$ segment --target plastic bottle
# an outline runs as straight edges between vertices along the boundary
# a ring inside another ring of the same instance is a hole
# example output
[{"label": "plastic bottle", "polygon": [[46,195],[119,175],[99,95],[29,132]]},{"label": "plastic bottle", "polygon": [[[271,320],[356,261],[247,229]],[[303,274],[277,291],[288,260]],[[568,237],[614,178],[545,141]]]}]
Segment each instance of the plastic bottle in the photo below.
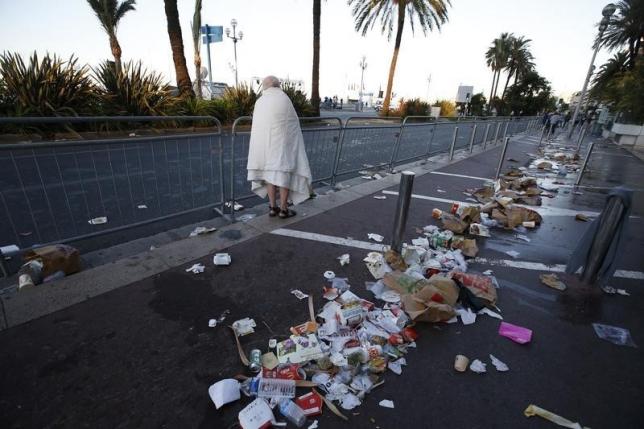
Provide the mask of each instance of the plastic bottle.
[{"label": "plastic bottle", "polygon": [[257,388],[257,396],[261,398],[268,398],[283,399],[295,397],[296,390],[295,381],[293,380],[282,379],[260,378]]},{"label": "plastic bottle", "polygon": [[297,404],[287,398],[279,402],[279,409],[281,413],[286,419],[297,427],[301,427],[305,424],[306,420],[306,416],[301,408]]}]

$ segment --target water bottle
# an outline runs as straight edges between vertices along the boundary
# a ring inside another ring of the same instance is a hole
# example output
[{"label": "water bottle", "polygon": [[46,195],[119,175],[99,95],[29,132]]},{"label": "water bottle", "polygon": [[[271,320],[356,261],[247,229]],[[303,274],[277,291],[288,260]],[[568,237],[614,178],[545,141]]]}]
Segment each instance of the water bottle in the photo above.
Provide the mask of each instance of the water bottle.
[{"label": "water bottle", "polygon": [[260,398],[273,399],[271,398],[280,399],[295,398],[296,389],[295,380],[281,379],[260,378],[257,388],[257,396]]},{"label": "water bottle", "polygon": [[305,424],[306,420],[306,416],[301,408],[297,404],[292,401],[288,399],[283,399],[279,404],[279,409],[281,413],[286,419],[297,427],[301,427]]}]

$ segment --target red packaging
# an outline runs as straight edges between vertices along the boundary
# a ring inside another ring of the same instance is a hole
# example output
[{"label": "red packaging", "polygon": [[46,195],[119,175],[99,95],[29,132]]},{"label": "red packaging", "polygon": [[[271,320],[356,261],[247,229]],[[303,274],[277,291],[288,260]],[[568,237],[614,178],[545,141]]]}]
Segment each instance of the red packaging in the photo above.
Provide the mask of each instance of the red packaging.
[{"label": "red packaging", "polygon": [[451,210],[450,210],[452,214],[456,215],[457,212],[460,205],[459,203],[454,202],[451,207]]},{"label": "red packaging", "polygon": [[309,393],[299,397],[295,400],[296,404],[302,409],[307,417],[319,415],[322,413],[322,409],[323,403],[322,398],[318,394],[314,392]]},{"label": "red packaging", "polygon": [[294,380],[301,380],[305,379],[305,374],[298,364],[284,364],[280,365],[272,370],[268,370],[267,368],[263,368],[262,376],[265,378],[281,379]]},{"label": "red packaging", "polygon": [[389,343],[393,345],[399,345],[404,344],[404,338],[399,334],[391,334],[389,338]]},{"label": "red packaging", "polygon": [[416,330],[410,327],[407,327],[403,329],[402,334],[406,341],[411,342],[415,341],[418,337],[419,336]]}]

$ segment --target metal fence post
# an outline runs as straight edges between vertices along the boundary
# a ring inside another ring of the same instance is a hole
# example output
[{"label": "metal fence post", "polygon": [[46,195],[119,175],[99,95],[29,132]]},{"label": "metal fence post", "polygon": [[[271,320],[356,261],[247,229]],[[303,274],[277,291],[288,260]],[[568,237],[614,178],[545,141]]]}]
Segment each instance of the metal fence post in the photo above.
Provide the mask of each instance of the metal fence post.
[{"label": "metal fence post", "polygon": [[620,225],[624,220],[624,216],[625,207],[621,198],[612,195],[608,200],[600,216],[600,222],[594,237],[585,263],[580,278],[583,283],[592,284],[596,282],[599,271],[602,266],[607,255],[614,236],[617,232]]},{"label": "metal fence post", "polygon": [[450,161],[453,159],[455,144],[457,137],[458,132],[458,128],[459,127],[455,126],[452,140],[449,153],[449,159]]},{"label": "metal fence post", "polygon": [[473,149],[473,145],[476,133],[477,128],[477,124],[474,124],[473,127],[469,145],[469,153],[472,153]]},{"label": "metal fence post", "polygon": [[543,140],[544,136],[546,132],[547,126],[545,125],[543,125],[541,132],[540,139],[538,144],[537,149],[540,147]]},{"label": "metal fence post", "polygon": [[334,159],[334,163],[332,172],[331,183],[331,187],[335,187],[336,183],[338,167],[344,140],[345,131],[346,125],[340,122],[341,129],[338,143],[336,146],[336,151]]},{"label": "metal fence post", "polygon": [[405,117],[402,122],[400,128],[393,152],[391,158],[389,165],[389,168],[390,174],[393,170],[394,164],[397,157],[404,128],[406,122],[408,118],[409,117]]},{"label": "metal fence post", "polygon": [[402,239],[406,224],[410,204],[415,173],[408,171],[402,171],[398,195],[398,199],[394,223],[392,243],[391,248],[396,252],[401,253],[403,240]]},{"label": "metal fence post", "polygon": [[483,150],[485,150],[487,143],[488,136],[491,124],[488,123],[486,126],[486,128],[483,141]]},{"label": "metal fence post", "polygon": [[510,122],[506,122],[504,129],[503,136],[503,140],[504,142],[507,134],[507,133]]},{"label": "metal fence post", "polygon": [[500,128],[501,122],[497,122],[497,125],[493,142],[496,143],[498,140],[498,136]]},{"label": "metal fence post", "polygon": [[577,186],[579,185],[581,181],[589,160],[594,146],[594,142],[591,142],[588,148],[588,150],[585,158],[581,168],[578,175],[575,185]]},{"label": "metal fence post", "polygon": [[585,137],[587,127],[584,127],[579,134],[577,143],[577,147],[576,152],[578,153]]},{"label": "metal fence post", "polygon": [[501,154],[495,177],[496,180],[500,177],[500,173],[503,165],[507,149],[510,139],[509,137],[505,137],[504,141],[504,145]]}]

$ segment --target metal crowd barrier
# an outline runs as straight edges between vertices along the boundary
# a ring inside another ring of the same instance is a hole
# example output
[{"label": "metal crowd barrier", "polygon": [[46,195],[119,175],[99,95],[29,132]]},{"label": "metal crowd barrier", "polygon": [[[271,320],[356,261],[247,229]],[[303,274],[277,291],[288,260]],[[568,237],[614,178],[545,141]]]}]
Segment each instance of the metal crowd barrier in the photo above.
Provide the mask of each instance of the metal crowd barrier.
[{"label": "metal crowd barrier", "polygon": [[[225,203],[230,203],[230,221],[234,220],[234,202],[253,197],[246,174],[251,117],[241,117],[234,121],[230,136],[223,134],[220,122],[211,116],[177,116],[173,117],[128,117],[0,118],[0,125],[111,123],[123,122],[138,123],[189,121],[214,123],[213,131],[188,134],[123,137],[95,140],[51,141],[32,143],[0,144],[0,214],[0,245],[16,244],[22,249],[49,243],[75,241],[143,225],[210,208],[225,216]],[[447,153],[506,140],[506,136],[530,129],[532,124],[541,124],[532,117],[440,118],[411,116],[406,118],[350,117],[344,124],[340,118],[301,118],[303,136],[314,182],[335,185],[338,179],[376,168],[389,168],[439,153]]]},{"label": "metal crowd barrier", "polygon": [[94,140],[49,141],[11,144],[0,144],[0,245],[15,244],[22,249],[44,244],[75,241],[144,225],[212,207],[222,213],[224,201],[222,127],[216,118],[208,116],[129,117],[0,118],[0,125],[74,124],[128,122],[139,123],[189,121],[208,122],[214,124],[214,131],[189,134],[114,138]]}]

